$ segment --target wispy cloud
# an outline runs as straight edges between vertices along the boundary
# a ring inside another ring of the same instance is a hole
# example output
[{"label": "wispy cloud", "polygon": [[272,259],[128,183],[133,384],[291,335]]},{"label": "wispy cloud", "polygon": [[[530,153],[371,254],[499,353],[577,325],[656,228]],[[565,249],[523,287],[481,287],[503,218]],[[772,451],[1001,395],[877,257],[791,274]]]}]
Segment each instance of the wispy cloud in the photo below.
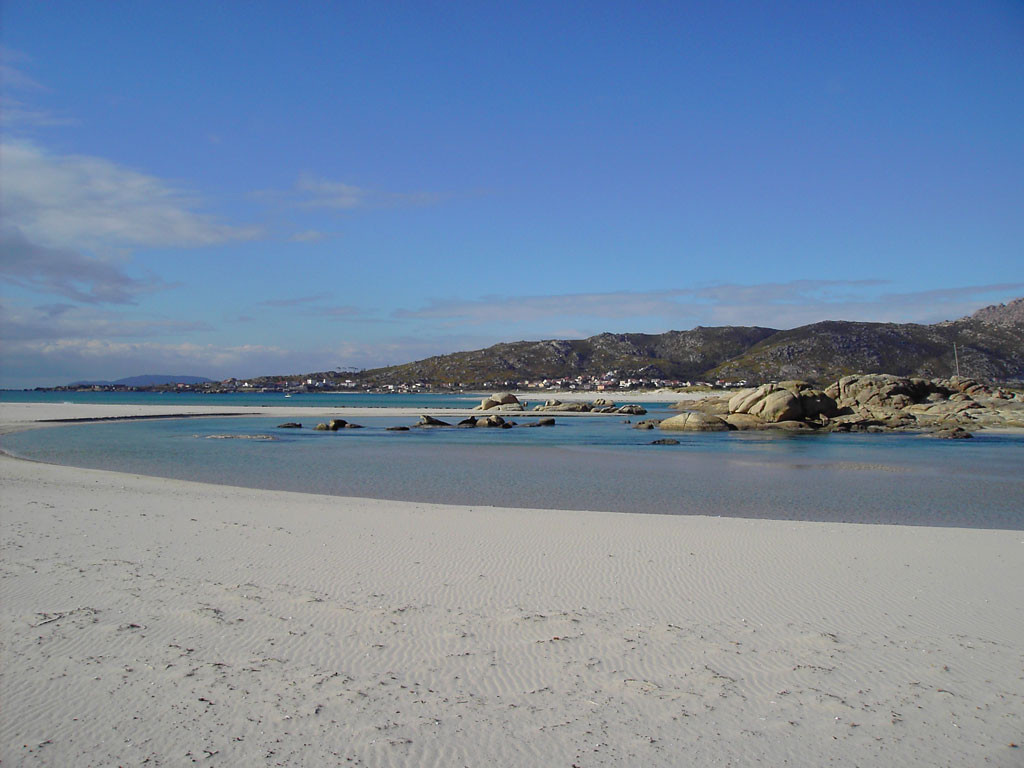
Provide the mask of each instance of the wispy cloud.
[{"label": "wispy cloud", "polygon": [[202,202],[195,196],[172,187],[161,179],[94,156],[51,154],[30,141],[8,141],[0,145],[2,160],[2,183],[0,198],[5,224],[19,228],[31,242],[52,247],[98,250],[142,247],[199,246],[252,238],[261,234],[257,228],[228,225],[201,210]]},{"label": "wispy cloud", "polygon": [[310,229],[292,234],[288,239],[293,242],[309,243],[320,242],[329,238],[330,234],[317,230]]},{"label": "wispy cloud", "polygon": [[69,249],[48,247],[32,244],[17,227],[0,227],[0,277],[11,283],[23,286],[42,293],[52,294],[87,303],[134,304],[140,295],[169,287],[157,278],[140,279],[130,276],[121,267]]},{"label": "wispy cloud", "polygon": [[293,192],[294,203],[300,207],[330,209],[342,211],[360,208],[371,208],[405,206],[420,206],[436,204],[445,198],[442,194],[426,192],[390,192],[362,187],[339,181],[324,179],[308,174],[301,174],[296,182]]},{"label": "wispy cloud", "polygon": [[333,297],[331,293],[318,293],[304,296],[272,299],[260,301],[256,306],[262,308],[286,308],[298,310],[300,314],[308,316],[332,319],[351,319],[360,318],[369,319],[369,312],[353,305],[336,305],[328,303]]},{"label": "wispy cloud", "polygon": [[331,294],[327,293],[317,293],[317,294],[295,297],[272,299],[265,300],[258,302],[258,306],[267,307],[288,307],[303,306],[324,301],[331,298]]},{"label": "wispy cloud", "polygon": [[63,339],[115,339],[175,336],[213,329],[207,322],[174,319],[149,315],[129,316],[120,311],[116,312],[89,306],[59,303],[32,307],[0,306],[0,337],[6,345],[13,342],[36,341],[53,341]]}]

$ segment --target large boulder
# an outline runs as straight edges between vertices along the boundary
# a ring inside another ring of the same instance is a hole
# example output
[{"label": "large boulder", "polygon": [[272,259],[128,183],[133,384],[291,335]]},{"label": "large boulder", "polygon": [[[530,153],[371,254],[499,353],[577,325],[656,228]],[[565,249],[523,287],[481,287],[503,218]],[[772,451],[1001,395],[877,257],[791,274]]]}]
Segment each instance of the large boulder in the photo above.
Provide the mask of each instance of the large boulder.
[{"label": "large boulder", "polygon": [[767,422],[776,422],[800,419],[803,415],[803,411],[799,397],[789,390],[781,388],[771,392],[751,406],[746,412]]},{"label": "large boulder", "polygon": [[671,417],[660,422],[659,428],[668,431],[693,431],[697,432],[724,431],[731,429],[730,425],[718,416],[694,412],[687,412]]},{"label": "large boulder", "polygon": [[504,406],[517,406],[517,409],[521,410],[521,404],[517,397],[511,393],[499,393],[487,397],[482,400],[480,405],[474,408],[474,410],[488,410]]},{"label": "large boulder", "polygon": [[756,388],[741,389],[730,398],[727,405],[729,413],[748,413],[750,408],[769,394],[777,390],[777,386],[773,384],[767,384]]}]

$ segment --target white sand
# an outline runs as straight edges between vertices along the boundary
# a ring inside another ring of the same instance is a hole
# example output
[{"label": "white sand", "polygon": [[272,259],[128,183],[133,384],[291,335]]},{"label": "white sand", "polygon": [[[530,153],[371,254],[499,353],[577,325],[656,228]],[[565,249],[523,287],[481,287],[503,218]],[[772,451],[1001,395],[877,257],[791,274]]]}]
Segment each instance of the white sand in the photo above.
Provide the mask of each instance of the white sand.
[{"label": "white sand", "polygon": [[38,464],[0,457],[2,653],[0,755],[4,765],[437,765],[823,765],[1020,766],[1023,762],[1024,698],[1024,532],[994,531],[481,508],[390,502],[249,490]]}]

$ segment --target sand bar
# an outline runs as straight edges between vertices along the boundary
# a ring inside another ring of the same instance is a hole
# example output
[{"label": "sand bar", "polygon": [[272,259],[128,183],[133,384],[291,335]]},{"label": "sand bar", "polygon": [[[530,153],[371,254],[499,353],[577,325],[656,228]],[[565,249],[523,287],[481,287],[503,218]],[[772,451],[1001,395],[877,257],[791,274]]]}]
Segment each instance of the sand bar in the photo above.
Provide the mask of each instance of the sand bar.
[{"label": "sand bar", "polygon": [[[1021,765],[1024,737],[1024,532],[859,525],[432,505],[251,490],[48,465],[0,457],[1,758],[5,765],[581,765]],[[33,415],[2,407],[6,425],[31,423]],[[34,406],[36,417],[49,418],[51,406]]]}]

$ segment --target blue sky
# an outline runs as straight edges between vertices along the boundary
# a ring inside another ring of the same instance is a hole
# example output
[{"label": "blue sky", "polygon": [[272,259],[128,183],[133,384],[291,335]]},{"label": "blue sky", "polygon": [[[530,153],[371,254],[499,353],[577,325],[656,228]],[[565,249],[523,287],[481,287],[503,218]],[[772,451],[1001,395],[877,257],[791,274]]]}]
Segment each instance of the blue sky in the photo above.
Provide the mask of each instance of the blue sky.
[{"label": "blue sky", "polygon": [[382,365],[504,341],[737,324],[789,327],[825,319],[934,322],[1024,294],[1024,5],[1016,0],[956,2],[387,3],[6,1],[2,6],[3,128],[0,152],[0,386],[21,387],[148,373],[242,376]]}]

